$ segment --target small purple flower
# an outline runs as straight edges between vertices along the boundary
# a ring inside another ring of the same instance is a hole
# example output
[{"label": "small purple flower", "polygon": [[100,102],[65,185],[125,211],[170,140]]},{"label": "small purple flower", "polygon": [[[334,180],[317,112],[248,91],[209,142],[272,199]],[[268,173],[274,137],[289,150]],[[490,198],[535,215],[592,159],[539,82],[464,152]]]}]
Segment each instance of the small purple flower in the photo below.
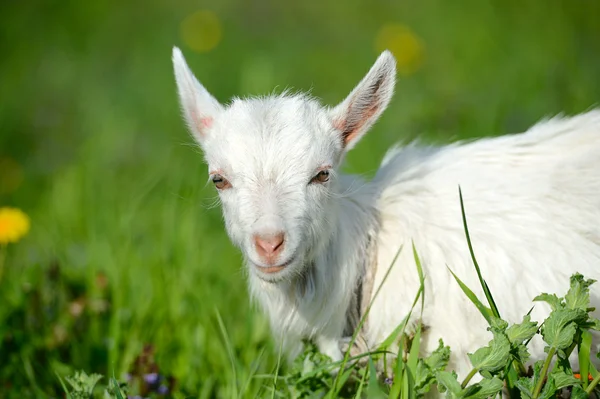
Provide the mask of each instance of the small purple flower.
[{"label": "small purple flower", "polygon": [[132,377],[130,373],[125,373],[124,377],[127,382],[131,382],[132,381]]},{"label": "small purple flower", "polygon": [[391,386],[393,383],[393,378],[388,377],[384,379],[384,383]]},{"label": "small purple flower", "polygon": [[162,384],[158,387],[157,392],[157,393],[161,395],[165,395],[169,393],[169,390],[167,386],[163,384]]},{"label": "small purple flower", "polygon": [[160,379],[158,373],[148,373],[143,376],[145,382],[150,385],[154,385],[158,383]]}]

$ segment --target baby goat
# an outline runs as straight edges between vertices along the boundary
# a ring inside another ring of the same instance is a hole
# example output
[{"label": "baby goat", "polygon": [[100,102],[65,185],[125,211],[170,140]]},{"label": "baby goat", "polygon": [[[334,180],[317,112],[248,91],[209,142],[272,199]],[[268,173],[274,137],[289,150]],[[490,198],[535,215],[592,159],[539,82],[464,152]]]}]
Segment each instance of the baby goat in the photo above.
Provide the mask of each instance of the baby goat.
[{"label": "baby goat", "polygon": [[[414,241],[426,276],[426,298],[421,320],[427,327],[422,346],[426,353],[436,348],[439,337],[452,348],[451,368],[464,375],[470,368],[466,353],[486,344],[490,338],[484,318],[468,300],[447,269],[447,264],[482,298],[465,239],[457,190],[462,188],[471,236],[481,268],[504,318],[517,323],[530,308],[534,297],[542,292],[563,294],[571,274],[577,271],[589,278],[600,279],[600,110],[569,118],[556,118],[540,122],[525,133],[439,147],[407,147],[390,150],[372,182],[338,173],[346,152],[356,145],[385,109],[394,93],[395,61],[390,52],[383,52],[365,77],[341,104],[329,109],[308,96],[286,94],[235,100],[228,106],[221,105],[195,78],[177,47],[173,51],[175,75],[184,117],[192,134],[202,148],[223,207],[226,228],[233,243],[241,249],[249,274],[249,289],[268,316],[275,336],[282,340],[291,355],[299,352],[302,338],[313,340],[322,352],[339,361],[344,345],[382,280],[399,248],[403,248],[371,309],[360,336],[365,349],[375,349],[406,317],[418,290],[419,280],[411,248]],[[542,304],[535,305],[533,320],[542,321],[549,309]],[[600,308],[599,285],[593,285],[592,304]],[[532,343],[533,357],[544,355],[540,341]]]}]

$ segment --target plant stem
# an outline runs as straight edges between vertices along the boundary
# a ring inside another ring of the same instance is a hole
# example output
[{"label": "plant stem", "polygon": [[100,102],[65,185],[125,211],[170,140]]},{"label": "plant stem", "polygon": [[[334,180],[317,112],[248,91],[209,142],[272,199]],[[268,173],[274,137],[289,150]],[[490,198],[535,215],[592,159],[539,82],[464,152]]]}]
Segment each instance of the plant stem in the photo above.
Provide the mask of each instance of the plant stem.
[{"label": "plant stem", "polygon": [[0,281],[1,283],[4,271],[4,267],[6,256],[7,249],[6,251],[7,246],[3,244],[1,244],[0,247]]},{"label": "plant stem", "polygon": [[552,347],[549,351],[546,359],[543,366],[540,376],[540,378],[535,387],[532,397],[533,399],[537,399],[541,391],[542,387],[544,383],[544,380],[548,372],[549,367],[552,359],[556,351],[556,348]]},{"label": "plant stem", "polygon": [[591,383],[590,383],[585,392],[589,395],[593,392],[594,388],[600,383],[600,374],[598,374]]},{"label": "plant stem", "polygon": [[460,386],[464,389],[467,385],[469,382],[478,371],[478,369],[477,368],[473,368],[468,374]]}]

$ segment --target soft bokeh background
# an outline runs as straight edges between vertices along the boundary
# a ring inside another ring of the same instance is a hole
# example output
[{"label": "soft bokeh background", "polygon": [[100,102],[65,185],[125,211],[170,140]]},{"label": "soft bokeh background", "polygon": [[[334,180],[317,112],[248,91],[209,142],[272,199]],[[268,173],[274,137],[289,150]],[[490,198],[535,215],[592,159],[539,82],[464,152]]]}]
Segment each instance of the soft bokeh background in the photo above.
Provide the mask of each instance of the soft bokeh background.
[{"label": "soft bokeh background", "polygon": [[[0,397],[43,397],[60,393],[55,372],[62,376],[77,368],[118,376],[155,370],[174,379],[178,397],[251,397],[268,394],[264,379],[251,377],[274,372],[277,355],[265,322],[249,302],[239,255],[225,236],[213,188],[206,185],[206,168],[180,120],[170,60],[172,45],[181,47],[197,77],[223,103],[233,96],[264,94],[289,87],[309,90],[329,105],[341,100],[368,69],[382,49],[391,48],[400,62],[396,96],[380,122],[348,158],[347,171],[371,174],[389,146],[399,140],[419,138],[436,142],[522,131],[544,116],[585,111],[600,100],[600,2],[594,0],[414,1],[234,1],[60,1],[42,1],[2,1],[0,15],[0,206],[17,206],[31,215],[32,231],[21,243],[7,247],[6,269],[0,284]],[[135,361],[147,344],[155,360]]]}]

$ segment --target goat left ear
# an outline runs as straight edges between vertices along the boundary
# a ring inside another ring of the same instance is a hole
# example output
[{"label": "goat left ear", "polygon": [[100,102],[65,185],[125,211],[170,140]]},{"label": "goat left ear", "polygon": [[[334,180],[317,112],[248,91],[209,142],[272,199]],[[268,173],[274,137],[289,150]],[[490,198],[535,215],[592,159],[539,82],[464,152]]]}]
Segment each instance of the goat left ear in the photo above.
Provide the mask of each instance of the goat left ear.
[{"label": "goat left ear", "polygon": [[380,56],[367,74],[342,103],[333,108],[330,112],[335,128],[339,131],[345,150],[351,149],[377,120],[389,103],[392,97],[395,83],[396,67],[396,62],[391,52],[386,50]]},{"label": "goat left ear", "polygon": [[189,68],[180,50],[174,46],[172,58],[178,92],[183,113],[188,126],[195,139],[201,144],[204,140],[209,132],[214,120],[220,113],[224,109],[221,105],[204,87],[195,77]]}]

